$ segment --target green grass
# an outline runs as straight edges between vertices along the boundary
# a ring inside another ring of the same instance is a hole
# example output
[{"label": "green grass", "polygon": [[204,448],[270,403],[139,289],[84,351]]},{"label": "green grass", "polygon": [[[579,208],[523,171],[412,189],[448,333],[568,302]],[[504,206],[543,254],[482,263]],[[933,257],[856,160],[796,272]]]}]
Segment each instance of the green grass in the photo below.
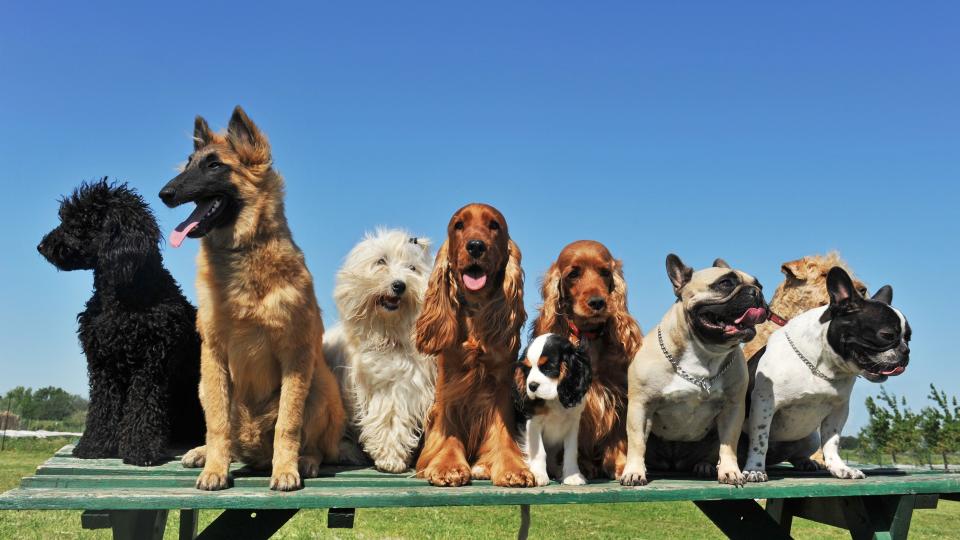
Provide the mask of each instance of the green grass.
[{"label": "green grass", "polygon": [[[518,507],[448,507],[442,508],[384,509],[358,509],[354,530],[327,530],[325,511],[302,511],[283,527],[275,537],[292,539],[335,538],[471,538],[486,539],[515,538],[519,520]],[[576,538],[677,538],[706,539],[723,537],[692,503],[643,503],[639,504],[571,505],[532,507],[531,539]],[[110,538],[108,531],[85,531],[80,528],[80,511],[0,511],[0,538],[35,539],[62,538]],[[8,442],[7,450],[0,452],[0,492],[16,487],[21,477],[31,474],[36,466],[69,441],[62,439],[19,439]],[[939,510],[916,510],[912,522],[911,539],[955,538],[957,524],[960,520],[960,503],[941,501]],[[794,522],[793,533],[796,538],[849,538],[849,533],[797,518]],[[177,513],[172,511],[165,538],[176,539]],[[218,511],[201,511],[201,528],[216,517]]]}]

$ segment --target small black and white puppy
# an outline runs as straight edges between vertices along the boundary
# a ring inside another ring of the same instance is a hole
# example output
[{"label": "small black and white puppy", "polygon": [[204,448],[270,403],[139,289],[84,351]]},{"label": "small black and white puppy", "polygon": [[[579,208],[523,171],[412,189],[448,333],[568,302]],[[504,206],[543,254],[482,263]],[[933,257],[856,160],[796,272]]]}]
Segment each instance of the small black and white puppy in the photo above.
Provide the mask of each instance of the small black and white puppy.
[{"label": "small black and white puppy", "polygon": [[200,343],[196,330],[196,312],[163,264],[159,248],[160,234],[155,218],[142,197],[124,184],[111,184],[105,179],[83,184],[59,204],[60,224],[45,236],[36,249],[59,270],[93,270],[94,292],[78,316],[80,341],[87,360],[90,389],[90,403],[84,432],[72,454],[81,458],[122,458],[125,463],[143,466],[154,465],[170,456],[169,446],[188,447],[202,443],[204,432],[204,419],[198,396]]},{"label": "small black and white puppy", "polygon": [[788,460],[800,469],[815,470],[819,466],[809,458],[821,445],[826,467],[835,478],[864,479],[864,473],[847,465],[838,453],[840,436],[848,415],[851,390],[858,375],[872,382],[884,382],[888,377],[902,374],[909,361],[910,326],[902,313],[891,306],[893,291],[889,285],[881,288],[870,298],[863,297],[844,270],[834,266],[826,277],[831,304],[804,312],[771,335],[764,353],[749,366],[754,380],[748,421],[744,426],[750,437],[744,471],[747,482],[767,481],[766,465]]},{"label": "small black and white puppy", "polygon": [[[550,483],[549,469],[564,485],[582,485],[587,482],[578,467],[578,444],[580,417],[584,407],[584,397],[593,379],[589,356],[582,350],[573,346],[567,338],[548,332],[533,339],[518,360],[514,392],[517,405],[517,417],[521,425],[522,448],[539,487]],[[558,471],[558,453],[563,449],[563,467]]]}]

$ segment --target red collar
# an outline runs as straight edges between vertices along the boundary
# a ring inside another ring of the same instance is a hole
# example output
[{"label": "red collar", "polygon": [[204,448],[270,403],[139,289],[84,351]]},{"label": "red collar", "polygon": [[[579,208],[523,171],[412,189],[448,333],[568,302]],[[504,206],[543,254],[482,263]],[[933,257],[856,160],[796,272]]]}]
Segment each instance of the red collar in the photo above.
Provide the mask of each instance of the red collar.
[{"label": "red collar", "polygon": [[787,324],[788,320],[780,316],[768,309],[768,320],[781,327]]},{"label": "red collar", "polygon": [[571,320],[567,319],[568,325],[572,333],[576,338],[580,339],[584,338],[592,341],[598,339],[603,333],[602,326],[600,330],[592,331],[581,331]]}]

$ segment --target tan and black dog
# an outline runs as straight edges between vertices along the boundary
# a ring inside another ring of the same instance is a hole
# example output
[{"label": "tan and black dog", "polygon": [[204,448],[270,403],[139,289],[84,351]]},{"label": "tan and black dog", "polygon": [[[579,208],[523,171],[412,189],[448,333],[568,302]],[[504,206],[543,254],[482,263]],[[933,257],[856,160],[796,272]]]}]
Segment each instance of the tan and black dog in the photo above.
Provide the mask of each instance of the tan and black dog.
[{"label": "tan and black dog", "polygon": [[648,469],[693,471],[702,476],[715,474],[721,483],[740,485],[745,481],[737,462],[737,444],[743,422],[748,375],[740,344],[756,335],[754,326],[767,318],[767,308],[760,285],[755,278],[717,259],[712,267],[695,272],[671,253],[666,260],[667,271],[677,298],[660,323],[644,340],[642,347],[631,363],[628,375],[627,462],[620,482],[627,486],[646,485]]},{"label": "tan and black dog", "polygon": [[272,468],[270,488],[285,491],[301,487],[301,477],[316,476],[321,460],[336,461],[345,415],[335,377],[325,363],[322,350],[323,325],[311,278],[302,253],[293,240],[284,215],[282,176],[273,168],[269,142],[239,106],[234,111],[225,135],[212,132],[202,117],[195,119],[194,149],[182,173],[169,182],[159,194],[169,208],[190,202],[197,203],[194,211],[169,237],[175,248],[187,238],[202,238],[197,261],[198,329],[202,339],[200,395],[207,426],[206,444],[187,453],[183,459],[184,466],[205,468],[196,481],[199,489],[216,490],[228,487],[228,468],[232,459],[259,468]]}]

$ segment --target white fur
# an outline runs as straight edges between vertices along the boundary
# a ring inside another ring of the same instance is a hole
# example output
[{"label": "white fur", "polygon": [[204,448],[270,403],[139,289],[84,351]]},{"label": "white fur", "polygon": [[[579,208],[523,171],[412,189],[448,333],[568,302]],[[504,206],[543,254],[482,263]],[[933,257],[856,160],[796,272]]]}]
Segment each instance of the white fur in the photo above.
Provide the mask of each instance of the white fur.
[{"label": "white fur", "polygon": [[[432,262],[429,240],[419,237],[415,245],[406,231],[378,229],[373,235],[368,234],[348,255],[337,276],[334,297],[342,320],[324,335],[324,351],[328,364],[334,369],[341,387],[345,406],[351,421],[341,448],[342,460],[349,463],[365,463],[364,451],[370,456],[378,469],[395,473],[405,471],[411,464],[411,457],[418,444],[427,412],[434,399],[436,365],[435,358],[418,353],[414,341],[414,326],[421,307]],[[392,283],[399,280],[407,285],[396,310],[388,312],[379,302],[383,296],[392,296]]]},{"label": "white fur", "polygon": [[[863,473],[846,465],[839,455],[839,438],[848,415],[851,390],[860,370],[856,365],[843,359],[832,349],[827,340],[828,323],[821,323],[820,319],[828,305],[802,313],[772,334],[757,367],[756,380],[751,399],[750,417],[744,427],[750,438],[744,472],[748,481],[767,481],[765,466],[770,443],[796,443],[796,449],[791,461],[808,462],[805,457],[811,455],[821,443],[826,466],[834,477],[851,479],[864,478]],[[796,346],[830,381],[817,377],[799,357],[786,339],[787,332]],[[888,363],[884,352],[875,357],[880,364]],[[898,311],[902,329],[905,325],[902,314]]]}]

